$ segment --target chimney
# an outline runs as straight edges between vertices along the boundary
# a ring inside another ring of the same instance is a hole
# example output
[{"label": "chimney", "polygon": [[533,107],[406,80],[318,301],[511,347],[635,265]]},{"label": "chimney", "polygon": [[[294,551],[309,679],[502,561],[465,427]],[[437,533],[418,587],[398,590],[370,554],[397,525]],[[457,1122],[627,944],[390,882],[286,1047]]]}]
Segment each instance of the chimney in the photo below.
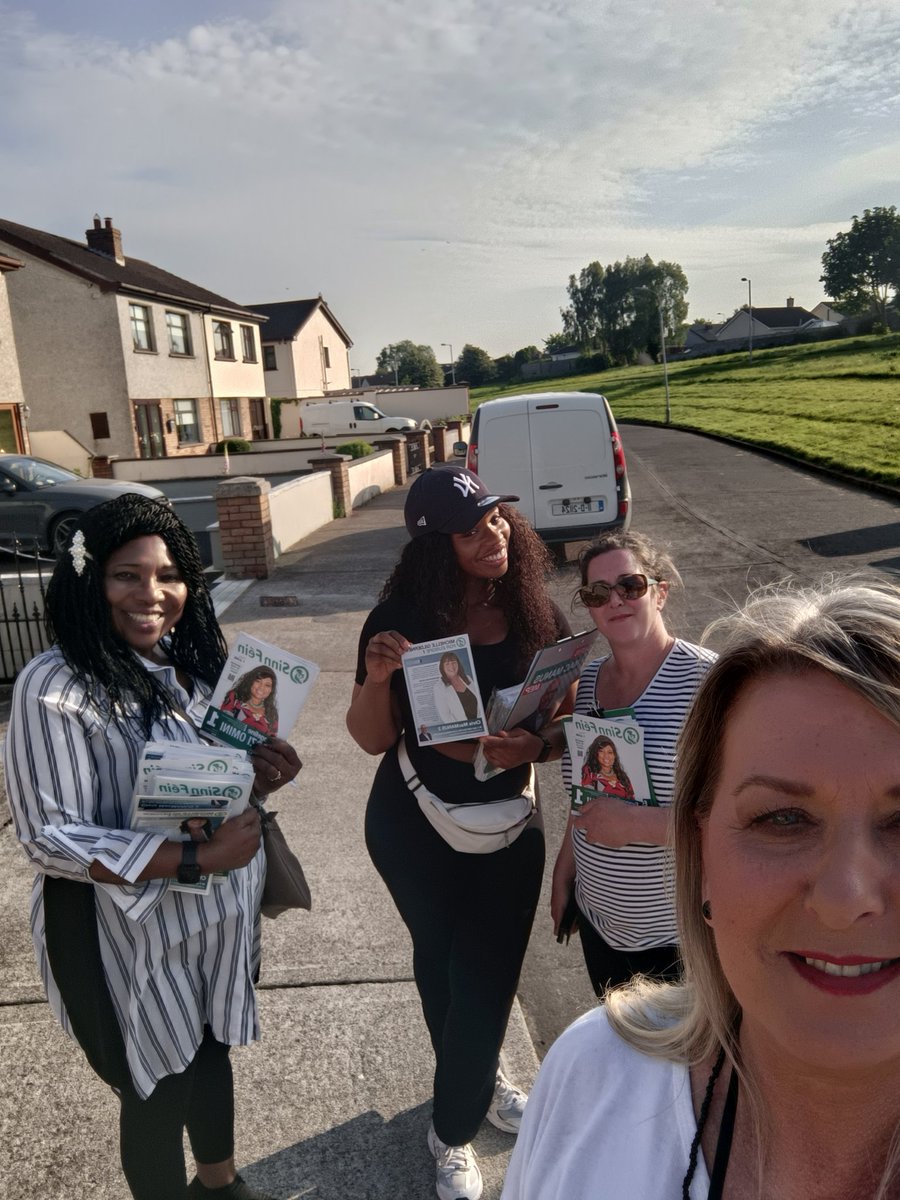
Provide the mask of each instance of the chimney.
[{"label": "chimney", "polygon": [[85,235],[88,247],[94,252],[113,259],[120,265],[124,265],[125,261],[122,250],[121,232],[113,227],[111,218],[106,217],[102,227],[99,216],[94,216],[92,229],[87,230]]},{"label": "chimney", "polygon": [[795,304],[795,299],[792,297],[788,297],[786,300],[786,308],[793,308]]}]

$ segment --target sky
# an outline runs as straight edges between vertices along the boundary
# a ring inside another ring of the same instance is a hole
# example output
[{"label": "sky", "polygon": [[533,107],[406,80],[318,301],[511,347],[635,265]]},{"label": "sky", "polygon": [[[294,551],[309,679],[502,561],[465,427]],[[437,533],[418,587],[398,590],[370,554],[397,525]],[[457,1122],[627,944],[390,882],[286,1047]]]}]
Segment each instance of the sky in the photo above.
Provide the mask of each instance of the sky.
[{"label": "sky", "polygon": [[469,341],[497,357],[559,332],[568,278],[593,260],[608,264],[630,255],[679,262],[689,279],[690,319],[722,319],[746,301],[749,276],[754,306],[779,306],[790,296],[809,309],[825,297],[819,278],[826,241],[866,208],[900,203],[900,9],[895,0],[701,0],[679,5],[661,0],[155,0],[151,5],[108,0],[35,0],[26,8],[0,0],[0,216],[81,241],[95,214],[113,217],[125,250],[245,305],[322,295],[353,341],[351,366],[369,373],[382,346],[404,339],[430,345],[443,362]]}]

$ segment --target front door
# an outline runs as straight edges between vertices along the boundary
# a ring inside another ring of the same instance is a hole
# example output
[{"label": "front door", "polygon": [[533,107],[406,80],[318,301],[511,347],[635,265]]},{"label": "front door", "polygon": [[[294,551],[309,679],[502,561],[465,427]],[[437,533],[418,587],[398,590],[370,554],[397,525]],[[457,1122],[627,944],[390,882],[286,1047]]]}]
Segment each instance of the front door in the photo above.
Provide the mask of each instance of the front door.
[{"label": "front door", "polygon": [[250,407],[251,435],[254,440],[266,440],[268,436],[265,407],[265,400],[257,398],[250,398]]},{"label": "front door", "polygon": [[165,449],[161,414],[159,405],[155,403],[135,405],[135,418],[141,458],[146,459],[160,458],[165,456]]}]

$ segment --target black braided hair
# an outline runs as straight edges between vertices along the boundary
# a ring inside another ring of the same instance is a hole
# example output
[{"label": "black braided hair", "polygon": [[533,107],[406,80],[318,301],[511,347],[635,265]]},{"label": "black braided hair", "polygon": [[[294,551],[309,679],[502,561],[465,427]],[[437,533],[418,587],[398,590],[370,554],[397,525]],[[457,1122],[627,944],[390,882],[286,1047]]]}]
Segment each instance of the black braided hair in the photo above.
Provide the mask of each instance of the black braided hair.
[{"label": "black braided hair", "polygon": [[[523,672],[537,651],[558,639],[556,616],[547,588],[552,562],[548,551],[525,517],[514,506],[499,504],[500,513],[510,525],[507,573],[495,582],[494,599],[504,613],[518,649],[519,664]],[[434,532],[415,537],[405,545],[400,558],[378,597],[382,601],[396,593],[417,608],[434,626],[436,638],[464,632],[466,625],[465,576],[458,566],[450,535]]]},{"label": "black braided hair", "polygon": [[82,575],[77,574],[70,549],[58,558],[46,595],[45,624],[49,639],[60,648],[68,664],[84,683],[88,700],[117,720],[137,704],[147,737],[153,723],[172,710],[172,701],[154,673],[146,671],[134,651],[114,630],[104,589],[106,563],[112,553],[134,539],[156,535],[164,541],[188,589],[184,612],[169,636],[166,649],[174,665],[211,686],[215,683],[227,657],[226,645],[217,622],[194,535],[167,504],[136,494],[126,494],[90,509],[81,516],[77,528],[83,533],[86,555]]}]

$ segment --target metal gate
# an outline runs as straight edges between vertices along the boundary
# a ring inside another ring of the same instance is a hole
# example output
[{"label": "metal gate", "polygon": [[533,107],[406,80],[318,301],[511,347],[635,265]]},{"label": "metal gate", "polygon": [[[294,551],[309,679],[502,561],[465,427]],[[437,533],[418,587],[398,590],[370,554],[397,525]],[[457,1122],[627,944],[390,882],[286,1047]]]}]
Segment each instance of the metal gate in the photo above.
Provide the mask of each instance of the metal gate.
[{"label": "metal gate", "polygon": [[0,682],[10,683],[26,663],[48,646],[43,617],[46,588],[53,565],[39,556],[37,542],[30,546],[17,542],[0,550]]}]

